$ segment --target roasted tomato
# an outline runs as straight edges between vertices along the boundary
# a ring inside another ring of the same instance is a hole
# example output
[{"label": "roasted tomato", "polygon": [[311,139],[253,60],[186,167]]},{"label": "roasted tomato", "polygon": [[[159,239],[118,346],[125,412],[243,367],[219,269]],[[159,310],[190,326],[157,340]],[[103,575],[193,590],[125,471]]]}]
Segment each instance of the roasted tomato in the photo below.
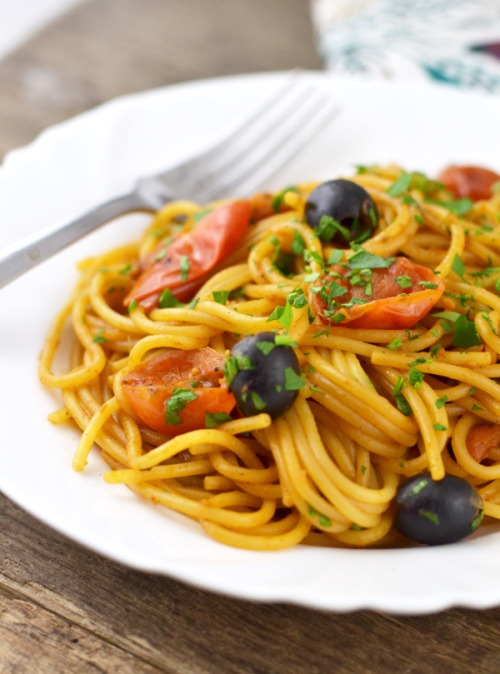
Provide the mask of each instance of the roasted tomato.
[{"label": "roasted tomato", "polygon": [[192,350],[170,349],[130,370],[122,379],[123,392],[136,415],[145,425],[159,432],[172,436],[189,431],[206,427],[206,414],[229,414],[235,406],[235,397],[228,389],[223,375],[224,356],[209,347]]},{"label": "roasted tomato", "polygon": [[336,265],[320,279],[320,287],[313,287],[315,307],[322,322],[329,323],[349,324],[349,327],[373,329],[403,329],[412,327],[431,310],[444,292],[444,284],[432,271],[403,257],[397,257],[387,268],[351,269],[347,266]]},{"label": "roasted tomato", "polygon": [[158,306],[160,296],[167,287],[178,301],[189,301],[206,279],[210,271],[237,247],[247,231],[251,216],[251,206],[249,202],[241,200],[226,204],[210,212],[200,219],[192,231],[181,235],[164,249],[164,254],[159,257],[161,250],[154,256],[152,264],[144,270],[123,302],[127,305],[134,300],[147,310]]},{"label": "roasted tomato", "polygon": [[456,198],[469,198],[474,201],[491,198],[492,194],[492,188],[495,183],[500,181],[500,175],[491,170],[485,168],[474,166],[450,166],[442,171],[438,177],[438,181],[442,183]]},{"label": "roasted tomato", "polygon": [[498,455],[498,450],[500,446],[500,425],[479,424],[472,427],[467,436],[467,449],[472,458],[479,463],[488,458],[493,458],[489,455],[495,450],[497,450],[496,454]]}]

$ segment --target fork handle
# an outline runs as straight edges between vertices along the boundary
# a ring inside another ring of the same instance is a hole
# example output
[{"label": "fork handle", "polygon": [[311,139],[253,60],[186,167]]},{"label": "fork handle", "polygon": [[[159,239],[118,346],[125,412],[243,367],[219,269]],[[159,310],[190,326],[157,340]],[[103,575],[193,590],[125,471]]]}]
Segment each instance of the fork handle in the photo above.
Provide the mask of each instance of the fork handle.
[{"label": "fork handle", "polygon": [[96,207],[77,219],[54,231],[44,234],[38,233],[3,251],[0,255],[0,288],[6,285],[53,255],[107,222],[116,217],[134,211],[143,211],[150,210],[138,194],[131,193],[111,200]]}]

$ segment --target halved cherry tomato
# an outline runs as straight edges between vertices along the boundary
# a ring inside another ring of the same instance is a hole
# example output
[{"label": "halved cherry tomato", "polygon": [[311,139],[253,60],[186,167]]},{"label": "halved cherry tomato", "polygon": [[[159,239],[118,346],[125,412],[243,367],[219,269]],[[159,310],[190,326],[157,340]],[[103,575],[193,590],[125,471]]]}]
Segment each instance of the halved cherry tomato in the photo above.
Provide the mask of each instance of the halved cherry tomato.
[{"label": "halved cherry tomato", "polygon": [[160,259],[154,259],[151,265],[141,274],[124,301],[127,306],[133,299],[147,310],[156,307],[163,291],[168,288],[174,297],[181,301],[188,301],[206,279],[208,273],[230,253],[234,250],[247,232],[251,215],[251,204],[247,201],[241,200],[226,204],[205,215],[190,232],[180,235],[166,248],[165,253]]},{"label": "halved cherry tomato", "polygon": [[442,171],[437,178],[456,198],[469,198],[474,201],[491,198],[492,194],[492,187],[496,182],[500,181],[500,175],[488,169],[475,166],[450,166]]},{"label": "halved cherry tomato", "polygon": [[223,374],[224,356],[209,347],[192,350],[169,349],[159,355],[131,370],[122,379],[123,392],[136,415],[147,426],[157,431],[171,436],[205,427],[205,414],[230,413],[235,405],[235,397],[228,389]]},{"label": "halved cherry tomato", "polygon": [[[319,293],[314,293],[314,302],[319,316],[323,323],[330,323],[332,315],[339,313],[345,316],[340,325],[350,324],[348,327],[374,329],[403,329],[412,327],[431,310],[444,292],[444,284],[432,271],[403,257],[397,257],[389,268],[371,269],[371,294],[366,294],[366,287],[351,284],[346,276],[350,270],[338,265],[331,268],[335,275],[326,275],[320,279],[328,294],[329,283],[334,280],[345,288],[345,293],[328,301]],[[340,304],[347,304],[354,298],[366,301],[361,304],[354,304],[349,307],[341,307]],[[335,302],[333,311],[330,302]]]},{"label": "halved cherry tomato", "polygon": [[467,435],[466,443],[468,452],[474,460],[480,463],[489,456],[490,452],[500,446],[500,425],[478,424],[471,428]]}]

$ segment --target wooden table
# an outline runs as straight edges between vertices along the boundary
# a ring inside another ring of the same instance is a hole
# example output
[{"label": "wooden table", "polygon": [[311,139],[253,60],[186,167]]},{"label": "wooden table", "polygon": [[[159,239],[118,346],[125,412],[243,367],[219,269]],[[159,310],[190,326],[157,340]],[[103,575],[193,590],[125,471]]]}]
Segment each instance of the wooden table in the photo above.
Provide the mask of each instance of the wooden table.
[{"label": "wooden table", "polygon": [[[256,604],[214,595],[166,578],[140,573],[107,560],[65,539],[2,497],[0,518],[0,670],[3,674],[115,672],[122,674],[164,672],[179,674],[226,673],[280,674],[345,672],[349,674],[468,672],[496,674],[500,671],[500,608],[482,612],[458,609],[430,616],[397,617],[365,611],[342,615],[328,614],[293,606]],[[28,142],[45,127],[121,94],[191,79],[254,71],[322,67],[314,47],[307,0],[92,0],[70,12],[0,63],[0,154]]]}]

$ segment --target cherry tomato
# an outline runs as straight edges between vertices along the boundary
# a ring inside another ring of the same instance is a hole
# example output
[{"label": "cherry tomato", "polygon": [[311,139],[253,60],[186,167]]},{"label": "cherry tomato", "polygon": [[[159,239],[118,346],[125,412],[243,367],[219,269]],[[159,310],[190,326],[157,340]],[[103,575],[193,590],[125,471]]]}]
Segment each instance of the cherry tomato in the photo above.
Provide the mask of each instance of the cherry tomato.
[{"label": "cherry tomato", "polygon": [[229,414],[235,406],[235,397],[228,389],[223,375],[224,356],[209,347],[192,350],[169,349],[128,372],[122,379],[123,392],[136,415],[145,425],[157,431],[171,436],[205,427],[205,414]]},{"label": "cherry tomato", "polygon": [[473,201],[492,198],[492,187],[496,182],[500,181],[500,175],[488,169],[474,166],[450,166],[442,171],[438,177],[438,181],[444,184],[447,189],[457,198],[469,198]]},{"label": "cherry tomato", "polygon": [[483,424],[479,424],[472,427],[467,436],[467,449],[472,458],[480,463],[487,457],[491,451],[499,447],[500,443],[500,426],[496,425]]},{"label": "cherry tomato", "polygon": [[226,204],[205,215],[196,225],[193,230],[176,238],[166,249],[164,254],[157,260],[153,255],[153,261],[140,276],[123,302],[128,306],[133,299],[147,310],[158,306],[159,299],[163,291],[168,288],[174,297],[181,301],[189,301],[206,279],[209,272],[237,247],[247,231],[251,215],[251,204],[247,201],[241,200]]},{"label": "cherry tomato", "polygon": [[[333,275],[326,275],[320,280],[327,293],[314,293],[314,303],[319,316],[323,323],[329,324],[336,312],[344,315],[341,325],[349,324],[349,327],[371,329],[403,329],[412,327],[431,310],[444,292],[444,284],[432,271],[403,257],[397,257],[389,268],[371,269],[371,294],[369,294],[366,285],[353,285],[347,276],[350,270],[338,265],[332,268]],[[329,286],[333,279],[346,290],[344,294],[331,298]],[[365,302],[342,308],[339,304],[348,304],[352,299],[365,300]]]}]

